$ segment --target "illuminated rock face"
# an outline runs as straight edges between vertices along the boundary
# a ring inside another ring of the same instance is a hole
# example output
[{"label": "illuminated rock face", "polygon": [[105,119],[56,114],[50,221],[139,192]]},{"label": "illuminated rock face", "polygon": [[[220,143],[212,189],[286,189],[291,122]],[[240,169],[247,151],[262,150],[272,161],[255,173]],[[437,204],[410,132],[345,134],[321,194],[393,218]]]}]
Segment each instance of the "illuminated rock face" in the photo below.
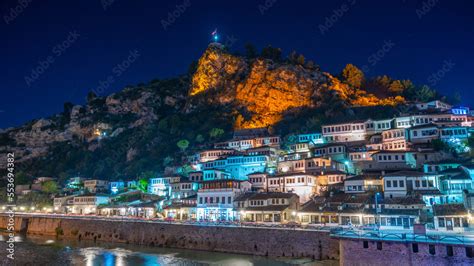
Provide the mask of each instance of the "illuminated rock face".
[{"label": "illuminated rock face", "polygon": [[197,70],[193,76],[189,96],[195,96],[208,91],[215,92],[209,101],[223,104],[232,103],[247,111],[246,119],[239,118],[235,128],[252,128],[267,127],[273,125],[281,120],[285,112],[295,108],[318,106],[312,99],[318,92],[330,90],[335,91],[339,97],[350,105],[364,106],[385,105],[394,105],[405,101],[402,97],[380,99],[362,90],[355,91],[332,75],[315,70],[311,70],[298,65],[286,63],[274,63],[273,61],[261,58],[250,60],[227,53],[221,44],[211,44],[200,59]]},{"label": "illuminated rock face", "polygon": [[225,53],[220,46],[213,43],[205,52],[198,62],[198,68],[192,79],[192,85],[189,94],[192,96],[214,88],[216,89],[228,87],[235,87],[235,80],[247,70],[247,63],[242,59],[238,57]]},{"label": "illuminated rock face", "polygon": [[320,72],[312,76],[310,72],[299,66],[287,65],[283,65],[275,66],[271,61],[259,59],[252,64],[251,70],[247,78],[236,86],[236,100],[245,107],[253,114],[250,120],[243,122],[240,126],[243,128],[252,128],[265,127],[276,123],[281,120],[283,112],[293,108],[311,106],[312,103],[310,98],[313,92],[324,79]]},{"label": "illuminated rock face", "polygon": [[271,126],[282,119],[282,113],[292,108],[307,106],[311,105],[310,97],[319,83],[325,82],[326,78],[319,72],[307,70],[300,66],[285,64],[274,64],[271,60],[257,59],[250,62],[242,58],[228,54],[216,45],[212,45],[206,51],[199,61],[198,68],[192,79],[191,89],[189,94],[193,96],[212,89],[219,90],[223,93],[232,95],[232,99],[223,98],[238,104],[248,111],[252,116],[241,122],[238,128],[254,128]]}]

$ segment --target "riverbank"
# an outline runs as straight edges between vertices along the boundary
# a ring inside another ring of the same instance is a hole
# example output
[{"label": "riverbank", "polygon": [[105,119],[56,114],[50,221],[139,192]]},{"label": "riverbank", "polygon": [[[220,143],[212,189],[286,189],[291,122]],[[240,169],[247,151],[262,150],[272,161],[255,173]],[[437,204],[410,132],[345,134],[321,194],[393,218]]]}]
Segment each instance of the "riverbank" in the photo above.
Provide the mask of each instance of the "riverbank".
[{"label": "riverbank", "polygon": [[[306,258],[317,261],[328,260],[338,261],[339,257],[339,241],[330,237],[329,232],[285,229],[206,226],[171,224],[136,220],[132,221],[128,220],[121,221],[105,220],[94,217],[90,217],[86,220],[82,218],[68,217],[36,217],[24,215],[15,216],[15,228],[24,230],[30,235],[52,236],[67,239],[74,239],[80,241],[88,240],[98,242],[120,243],[162,248],[173,248],[252,255],[279,258]],[[9,217],[0,216],[0,228],[5,228]]]}]

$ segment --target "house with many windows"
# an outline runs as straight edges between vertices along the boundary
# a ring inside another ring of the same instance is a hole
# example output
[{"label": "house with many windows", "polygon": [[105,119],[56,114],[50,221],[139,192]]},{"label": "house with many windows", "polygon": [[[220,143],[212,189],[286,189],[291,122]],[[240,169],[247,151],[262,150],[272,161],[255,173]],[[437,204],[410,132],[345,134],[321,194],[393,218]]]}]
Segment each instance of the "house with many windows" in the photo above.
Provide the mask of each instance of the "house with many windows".
[{"label": "house with many windows", "polygon": [[254,192],[242,194],[235,199],[234,206],[239,220],[243,222],[250,222],[279,223],[284,223],[290,221],[295,221],[299,205],[299,196],[293,193],[270,192],[257,193]]},{"label": "house with many windows", "polygon": [[408,146],[408,143],[406,139],[406,130],[402,128],[395,128],[397,129],[393,129],[387,130],[382,132],[382,149],[385,150],[407,150]]},{"label": "house with many windows", "polygon": [[349,177],[344,180],[344,192],[349,194],[358,193],[362,193],[382,191],[383,189],[383,182],[381,177],[376,175],[356,175],[358,176]]},{"label": "house with many windows", "polygon": [[443,197],[440,191],[440,182],[439,175],[431,174],[415,171],[398,171],[398,172],[383,174],[384,188],[384,197],[389,198],[404,197],[414,195],[419,195],[424,200],[426,204],[430,206],[434,204],[438,204],[443,203]]},{"label": "house with many windows", "polygon": [[354,121],[347,123],[336,124],[324,125],[322,128],[322,134],[325,142],[331,143],[346,142],[358,141],[365,140],[367,136],[366,130],[366,126],[365,121]]},{"label": "house with many windows", "polygon": [[247,175],[256,172],[265,172],[267,164],[269,157],[265,155],[240,155],[238,156],[230,156],[226,158],[207,162],[203,164],[203,170],[216,169],[223,170],[231,175],[231,177],[236,179],[243,180],[247,180]]},{"label": "house with many windows", "polygon": [[441,231],[445,231],[464,232],[468,228],[470,216],[467,210],[463,204],[439,204],[433,206],[434,225],[435,229]]},{"label": "house with many windows", "polygon": [[307,201],[312,196],[319,194],[319,187],[317,181],[317,177],[313,174],[301,172],[302,173],[281,173],[270,176],[267,177],[267,191],[281,192],[292,193],[298,195],[300,201],[303,202]]},{"label": "house with many windows", "polygon": [[239,195],[251,191],[251,184],[247,181],[232,179],[229,180],[218,180],[204,181],[199,184],[197,195],[197,200],[196,217],[198,220],[219,221],[231,221],[237,219],[233,204],[234,199]]}]

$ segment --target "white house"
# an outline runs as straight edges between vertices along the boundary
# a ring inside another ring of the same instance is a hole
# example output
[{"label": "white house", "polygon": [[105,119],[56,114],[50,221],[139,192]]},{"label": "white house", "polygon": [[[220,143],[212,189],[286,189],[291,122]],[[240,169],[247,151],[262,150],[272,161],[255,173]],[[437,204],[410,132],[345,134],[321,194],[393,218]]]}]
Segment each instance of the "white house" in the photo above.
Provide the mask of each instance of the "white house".
[{"label": "white house", "polygon": [[102,194],[84,194],[86,195],[75,196],[68,212],[75,214],[95,214],[97,211],[97,207],[102,204],[107,204],[110,202],[110,198],[108,195]]},{"label": "white house", "polygon": [[216,221],[227,220],[227,221],[236,219],[236,214],[233,208],[233,202],[236,197],[241,194],[251,190],[251,185],[248,181],[236,180],[215,180],[211,181],[200,182],[197,194],[197,220],[205,220]]},{"label": "white house", "polygon": [[418,110],[424,110],[433,109],[442,111],[449,110],[452,106],[448,104],[438,100],[433,100],[435,101],[432,101],[424,103],[416,103],[415,105]]},{"label": "white house", "polygon": [[351,122],[338,124],[334,124],[322,126],[322,131],[323,137],[325,142],[346,142],[366,140],[365,139],[367,135],[366,132],[366,126],[365,121],[355,121]]},{"label": "white house", "polygon": [[109,182],[106,180],[93,179],[91,180],[84,180],[84,187],[87,191],[91,193],[104,192],[109,189],[108,188]]},{"label": "white house", "polygon": [[268,183],[268,191],[276,191],[281,192],[294,193],[298,195],[301,202],[306,202],[311,196],[319,194],[319,189],[316,176],[312,174],[302,173],[281,173],[271,177],[267,177]]},{"label": "white house", "polygon": [[348,178],[344,180],[344,192],[349,194],[358,193],[365,193],[373,191],[382,191],[383,185],[382,179],[380,176],[368,175],[356,175],[358,176],[348,177]]},{"label": "white house", "polygon": [[408,146],[406,138],[406,134],[405,129],[401,128],[402,129],[398,128],[397,129],[393,129],[384,131],[382,133],[382,149],[385,150],[407,150],[407,146]]},{"label": "white house", "polygon": [[439,138],[438,127],[437,125],[433,124],[425,124],[427,125],[414,126],[408,129],[408,137],[407,139],[412,143],[429,143],[434,140]]}]

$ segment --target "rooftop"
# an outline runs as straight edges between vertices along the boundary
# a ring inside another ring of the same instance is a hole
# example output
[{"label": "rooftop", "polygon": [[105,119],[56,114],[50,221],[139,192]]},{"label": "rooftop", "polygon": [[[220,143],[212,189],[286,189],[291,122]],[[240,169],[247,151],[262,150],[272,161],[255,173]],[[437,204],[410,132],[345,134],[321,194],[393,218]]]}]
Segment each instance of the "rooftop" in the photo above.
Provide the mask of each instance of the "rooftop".
[{"label": "rooftop", "polygon": [[439,216],[456,215],[466,215],[467,211],[464,205],[462,204],[435,204],[437,205],[433,205],[433,212],[435,216]]}]

